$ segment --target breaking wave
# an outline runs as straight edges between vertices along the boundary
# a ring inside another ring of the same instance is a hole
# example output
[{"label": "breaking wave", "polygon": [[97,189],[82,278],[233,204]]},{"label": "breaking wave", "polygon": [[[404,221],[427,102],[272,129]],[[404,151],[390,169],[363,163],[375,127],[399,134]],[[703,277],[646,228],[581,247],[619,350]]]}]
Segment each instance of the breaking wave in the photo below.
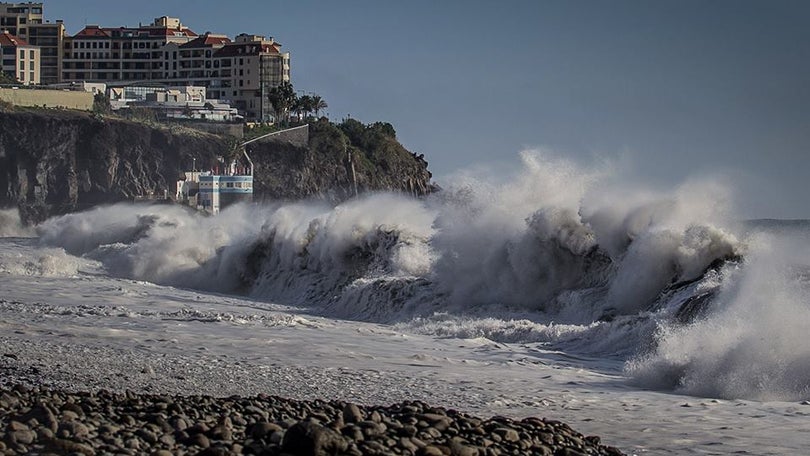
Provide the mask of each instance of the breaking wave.
[{"label": "breaking wave", "polygon": [[729,187],[712,180],[691,180],[670,191],[656,191],[630,186],[608,166],[589,169],[536,152],[525,152],[523,170],[505,182],[459,176],[446,190],[422,200],[391,194],[368,195],[333,206],[315,202],[231,206],[216,217],[206,217],[178,207],[117,205],[51,219],[37,227],[41,243],[101,262],[109,274],[170,285],[249,295],[258,299],[297,306],[320,315],[397,324],[412,331],[451,337],[486,338],[499,342],[538,343],[564,350],[625,360],[629,376],[644,386],[719,397],[810,398],[810,344],[802,335],[810,320],[804,274],[807,256],[780,244],[786,236],[772,237],[730,222],[734,215]]}]

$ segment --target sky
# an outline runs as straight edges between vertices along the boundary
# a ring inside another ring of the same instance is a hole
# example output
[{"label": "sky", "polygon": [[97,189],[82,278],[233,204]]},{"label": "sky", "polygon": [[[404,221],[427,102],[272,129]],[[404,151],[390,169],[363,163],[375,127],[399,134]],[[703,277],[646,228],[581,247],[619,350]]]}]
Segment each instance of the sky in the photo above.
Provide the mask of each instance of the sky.
[{"label": "sky", "polygon": [[165,15],[176,17],[197,33],[252,33],[275,37],[291,55],[292,82],[297,91],[319,93],[329,104],[328,115],[335,121],[349,116],[365,123],[385,120],[395,127],[399,140],[411,151],[424,154],[438,184],[467,168],[503,174],[518,167],[521,149],[542,149],[590,167],[604,160],[620,162],[636,179],[665,190],[697,176],[719,176],[734,184],[741,217],[810,218],[810,183],[810,1],[685,0],[653,1],[426,0],[400,2],[373,0],[311,1],[208,0],[178,1],[45,0],[45,19],[63,19],[71,35],[87,24],[131,26]]}]

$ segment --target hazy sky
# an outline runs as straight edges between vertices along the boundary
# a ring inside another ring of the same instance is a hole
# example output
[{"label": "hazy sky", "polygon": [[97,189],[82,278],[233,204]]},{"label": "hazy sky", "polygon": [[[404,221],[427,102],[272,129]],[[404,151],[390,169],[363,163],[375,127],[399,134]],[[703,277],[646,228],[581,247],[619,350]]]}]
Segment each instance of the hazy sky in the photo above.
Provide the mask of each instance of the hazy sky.
[{"label": "hazy sky", "polygon": [[316,92],[326,99],[332,119],[350,116],[364,122],[389,121],[395,126],[400,140],[413,152],[424,153],[439,184],[447,176],[469,166],[499,170],[517,166],[520,149],[542,147],[589,165],[607,156],[632,165],[635,175],[665,189],[691,176],[723,174],[736,183],[744,217],[810,218],[808,179],[810,162],[810,1],[614,1],[381,1],[307,1],[173,0],[125,2],[105,0],[45,0],[46,19],[63,19],[72,35],[86,23],[107,26],[136,25],[162,15],[175,16],[197,33],[209,31],[233,35],[244,32],[274,36],[291,55],[293,85],[299,90]]}]

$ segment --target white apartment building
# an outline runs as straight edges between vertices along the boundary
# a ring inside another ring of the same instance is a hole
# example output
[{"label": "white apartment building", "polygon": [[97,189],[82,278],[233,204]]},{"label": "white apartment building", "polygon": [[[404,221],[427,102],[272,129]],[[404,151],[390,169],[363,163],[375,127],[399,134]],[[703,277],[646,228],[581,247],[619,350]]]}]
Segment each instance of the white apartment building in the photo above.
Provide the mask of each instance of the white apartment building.
[{"label": "white apartment building", "polygon": [[26,41],[13,35],[6,30],[0,34],[0,55],[2,55],[2,71],[25,85],[40,84],[40,50],[38,47],[29,45]]},{"label": "white apartment building", "polygon": [[165,16],[155,19],[152,24],[135,28],[111,28],[89,25],[72,37],[67,39],[63,59],[62,81],[84,81],[117,83],[141,81],[157,82],[169,85],[207,87],[209,99],[221,99],[234,106],[249,120],[268,120],[272,114],[272,108],[267,101],[267,93],[282,82],[290,80],[290,55],[281,51],[281,44],[263,36],[242,34],[232,41],[227,36],[208,33],[200,36],[181,24],[179,19]]}]

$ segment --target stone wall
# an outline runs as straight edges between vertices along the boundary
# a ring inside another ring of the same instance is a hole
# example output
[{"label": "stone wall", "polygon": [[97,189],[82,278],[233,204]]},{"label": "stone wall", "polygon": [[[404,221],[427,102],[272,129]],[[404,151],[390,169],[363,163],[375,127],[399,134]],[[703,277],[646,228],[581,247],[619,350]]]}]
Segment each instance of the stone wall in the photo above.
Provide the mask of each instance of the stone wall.
[{"label": "stone wall", "polygon": [[82,91],[51,90],[41,89],[20,89],[0,88],[0,100],[10,103],[16,106],[58,108],[63,108],[90,111],[93,107],[93,94]]}]

